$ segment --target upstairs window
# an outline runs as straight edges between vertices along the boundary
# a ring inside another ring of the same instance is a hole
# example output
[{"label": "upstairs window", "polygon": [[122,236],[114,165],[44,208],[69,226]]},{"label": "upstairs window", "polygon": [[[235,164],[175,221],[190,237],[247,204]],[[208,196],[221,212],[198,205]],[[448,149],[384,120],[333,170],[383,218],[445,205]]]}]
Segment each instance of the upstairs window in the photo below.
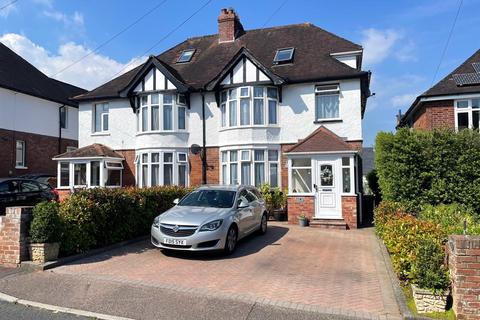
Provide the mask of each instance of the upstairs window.
[{"label": "upstairs window", "polygon": [[177,63],[183,63],[190,62],[195,52],[195,49],[190,49],[182,51],[182,52],[177,60]]},{"label": "upstairs window", "polygon": [[323,85],[315,87],[315,102],[316,120],[319,121],[340,119],[339,106],[340,89],[338,84],[332,84],[330,85]]},{"label": "upstairs window", "polygon": [[187,128],[187,108],[185,104],[183,104],[185,96],[182,99],[175,95],[168,93],[154,93],[147,95],[143,95],[137,98],[137,119],[138,117],[137,128],[137,132],[153,132],[172,131],[170,132],[185,131]]},{"label": "upstairs window", "polygon": [[100,103],[95,105],[94,131],[97,132],[107,132],[109,129],[109,104],[107,103]]},{"label": "upstairs window", "polygon": [[66,108],[65,106],[60,108],[60,127],[63,129],[67,129],[67,106]]},{"label": "upstairs window", "polygon": [[285,63],[292,62],[294,53],[294,48],[284,48],[282,49],[278,49],[276,52],[274,59],[274,63],[276,64],[280,64]]}]

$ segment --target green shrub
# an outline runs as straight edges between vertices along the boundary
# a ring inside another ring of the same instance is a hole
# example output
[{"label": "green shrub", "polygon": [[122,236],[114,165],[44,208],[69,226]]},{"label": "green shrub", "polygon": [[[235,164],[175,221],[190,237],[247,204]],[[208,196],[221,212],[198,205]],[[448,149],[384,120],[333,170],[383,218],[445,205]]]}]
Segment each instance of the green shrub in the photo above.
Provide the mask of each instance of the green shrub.
[{"label": "green shrub", "polygon": [[260,193],[265,201],[268,211],[272,211],[274,209],[280,209],[285,207],[287,203],[287,195],[288,195],[287,191],[283,191],[277,187],[273,188],[268,184],[262,184],[259,189]]},{"label": "green shrub", "polygon": [[86,189],[71,195],[61,203],[59,213],[64,225],[61,248],[62,254],[71,254],[129,239],[139,236],[148,234],[154,217],[164,212],[173,206],[173,200],[184,196],[190,189],[173,186],[161,186],[163,187],[114,189],[108,188],[98,188]]},{"label": "green shrub", "polygon": [[454,203],[455,204],[440,204],[435,206],[427,204],[423,206],[419,216],[420,219],[433,222],[439,224],[447,235],[452,234],[463,234],[464,230],[464,220],[467,224],[467,234],[476,235],[480,234],[480,224],[477,216],[474,211],[463,205]]},{"label": "green shrub", "polygon": [[374,219],[375,229],[378,235],[383,239],[385,231],[385,226],[393,216],[405,214],[406,210],[404,205],[400,203],[391,201],[382,201],[374,210]]},{"label": "green shrub", "polygon": [[33,217],[32,221],[30,225],[30,235],[32,243],[50,243],[59,242],[61,235],[61,222],[58,213],[58,202],[42,202],[33,207]]},{"label": "green shrub", "polygon": [[443,246],[436,241],[429,239],[421,239],[418,244],[416,255],[412,270],[413,282],[419,287],[423,289],[429,289],[435,292],[443,293],[444,290],[448,288],[450,283],[449,278],[448,269],[444,264],[445,256]]},{"label": "green shrub", "polygon": [[375,161],[380,189],[384,200],[400,202],[404,203],[410,213],[418,213],[424,204],[442,204],[459,203],[480,212],[480,151],[480,132],[472,130],[463,130],[457,133],[451,130],[445,130],[425,131],[403,128],[394,133],[388,133],[382,132],[377,135],[375,146]]}]

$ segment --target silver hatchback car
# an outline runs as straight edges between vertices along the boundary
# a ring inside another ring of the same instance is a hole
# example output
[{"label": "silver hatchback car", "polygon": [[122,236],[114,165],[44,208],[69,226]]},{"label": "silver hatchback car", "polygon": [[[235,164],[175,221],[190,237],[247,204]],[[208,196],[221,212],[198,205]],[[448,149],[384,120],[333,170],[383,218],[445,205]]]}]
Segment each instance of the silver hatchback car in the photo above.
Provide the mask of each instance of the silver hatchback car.
[{"label": "silver hatchback car", "polygon": [[235,250],[237,241],[254,232],[265,234],[267,230],[267,212],[265,203],[257,189],[251,186],[226,186],[220,185],[218,186],[202,186],[187,195],[180,200],[175,199],[175,206],[155,218],[151,228],[151,241],[154,246],[164,249],[195,251],[222,250],[228,255]]}]

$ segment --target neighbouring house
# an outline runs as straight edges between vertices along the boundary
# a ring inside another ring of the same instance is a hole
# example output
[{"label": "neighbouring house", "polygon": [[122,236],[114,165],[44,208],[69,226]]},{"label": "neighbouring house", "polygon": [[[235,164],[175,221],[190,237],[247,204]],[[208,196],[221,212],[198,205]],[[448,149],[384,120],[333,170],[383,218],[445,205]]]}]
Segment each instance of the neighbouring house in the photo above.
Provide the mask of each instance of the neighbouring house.
[{"label": "neighbouring house", "polygon": [[405,126],[420,129],[429,130],[439,128],[449,128],[457,131],[466,128],[471,128],[478,129],[480,120],[480,50],[478,50],[457,68],[423,94],[417,97],[405,114],[399,117],[398,126],[400,127]]},{"label": "neighbouring house", "polygon": [[56,175],[57,163],[51,159],[54,155],[76,148],[78,143],[78,102],[69,99],[69,97],[87,92],[82,89],[53,79],[48,77],[0,42],[0,177],[15,176],[31,173],[42,173]]},{"label": "neighbouring house", "polygon": [[222,9],[218,21],[218,34],[190,38],[157,56],[150,56],[144,64],[87,93],[74,97],[79,103],[79,149],[53,158],[58,162],[58,189],[66,189],[100,186],[153,186],[157,185],[244,184],[259,185],[265,183],[288,190],[289,219],[293,223],[301,213],[321,224],[355,228],[360,220],[361,169],[359,157],[362,146],[362,120],[369,95],[370,73],[361,70],[363,47],[308,23],[245,31],[234,9]]}]

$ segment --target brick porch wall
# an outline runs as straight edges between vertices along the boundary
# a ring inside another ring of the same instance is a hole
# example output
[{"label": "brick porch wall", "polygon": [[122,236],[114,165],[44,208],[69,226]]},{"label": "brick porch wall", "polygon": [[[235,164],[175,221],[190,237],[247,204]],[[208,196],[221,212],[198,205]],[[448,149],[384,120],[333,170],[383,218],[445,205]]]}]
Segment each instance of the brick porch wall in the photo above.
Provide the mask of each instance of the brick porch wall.
[{"label": "brick porch wall", "polygon": [[289,196],[287,201],[288,211],[288,221],[290,224],[294,224],[298,223],[298,216],[303,214],[310,220],[313,218],[315,210],[315,196]]},{"label": "brick porch wall", "polygon": [[281,147],[280,164],[280,171],[281,177],[280,175],[281,181],[281,186],[282,190],[287,190],[288,188],[288,158],[284,153],[288,151],[294,144],[283,144],[279,147]]},{"label": "brick porch wall", "polygon": [[135,162],[135,150],[114,150],[117,152],[122,155],[125,159],[123,163],[124,167],[122,175],[122,182],[123,186],[135,186],[136,184],[135,173],[136,172],[135,165],[134,160]]},{"label": "brick porch wall", "polygon": [[[220,179],[219,177],[220,173],[220,168],[219,159],[220,155],[218,147],[207,147],[207,184],[220,184]],[[195,155],[189,152],[190,178],[190,186],[197,186],[202,184],[202,161],[199,154]]]},{"label": "brick porch wall", "polygon": [[[59,141],[57,137],[48,136],[10,130],[0,129],[0,150],[2,150],[2,154],[0,157],[0,177],[15,176],[31,173],[44,173],[56,175],[57,171],[57,167],[56,162],[51,159],[60,153],[66,152],[67,146],[77,147],[79,141],[67,139],[61,139],[60,148],[61,152],[58,152],[58,147]],[[25,153],[26,159],[26,165],[27,169],[15,169],[16,153],[16,140],[20,140],[25,141],[26,149]]]},{"label": "brick porch wall", "polygon": [[355,229],[358,227],[357,224],[357,210],[358,206],[357,201],[357,196],[342,196],[341,198],[342,208],[342,214],[343,218],[349,229]]},{"label": "brick porch wall", "polygon": [[453,309],[456,315],[457,319],[461,320],[465,319],[467,320],[480,319],[480,236],[451,235],[449,239],[447,246],[448,263],[452,282]]}]

